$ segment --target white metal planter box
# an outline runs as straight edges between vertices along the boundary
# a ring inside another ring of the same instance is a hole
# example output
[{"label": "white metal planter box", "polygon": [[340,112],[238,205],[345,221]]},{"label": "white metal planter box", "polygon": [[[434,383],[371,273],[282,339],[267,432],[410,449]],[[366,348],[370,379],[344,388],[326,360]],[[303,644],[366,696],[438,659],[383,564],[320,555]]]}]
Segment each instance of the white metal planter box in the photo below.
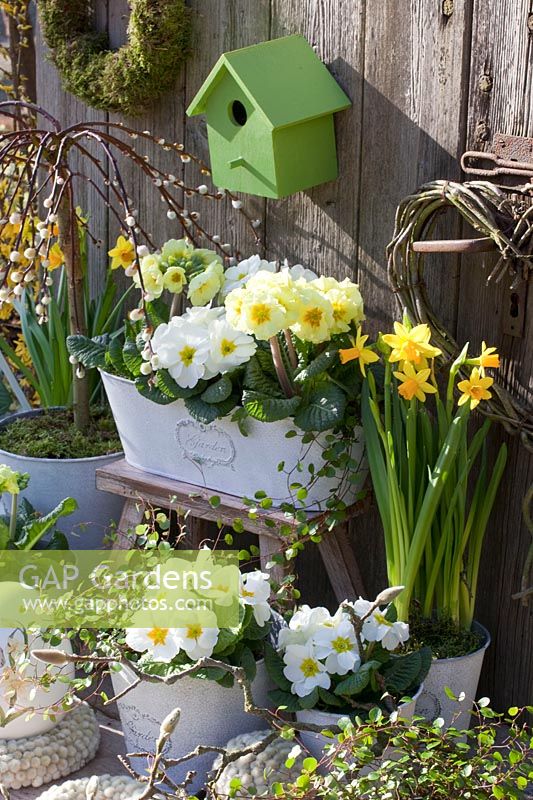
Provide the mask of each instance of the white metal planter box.
[{"label": "white metal planter box", "polygon": [[[312,463],[317,471],[324,465],[322,451],[326,444],[326,433],[321,433],[312,443],[303,445],[300,436],[287,439],[285,435],[296,427],[291,419],[266,424],[253,419],[247,421],[248,436],[243,436],[229,415],[208,425],[196,421],[188,412],[183,400],[160,406],[142,396],[131,381],[102,372],[103,381],[128,463],[147,472],[233,495],[252,497],[259,490],[264,490],[277,506],[291,498],[290,484],[296,482],[307,485],[310,477],[307,467]],[[348,504],[354,502],[364,480],[364,443],[362,429],[357,427],[351,456],[361,467],[361,480],[356,483],[345,481],[337,495]],[[310,489],[305,504],[310,510],[323,507],[331,492],[337,489],[338,479],[325,477],[317,480]],[[290,476],[277,470],[282,461],[287,471],[294,470]],[[303,471],[294,471],[299,461],[303,467]]]}]

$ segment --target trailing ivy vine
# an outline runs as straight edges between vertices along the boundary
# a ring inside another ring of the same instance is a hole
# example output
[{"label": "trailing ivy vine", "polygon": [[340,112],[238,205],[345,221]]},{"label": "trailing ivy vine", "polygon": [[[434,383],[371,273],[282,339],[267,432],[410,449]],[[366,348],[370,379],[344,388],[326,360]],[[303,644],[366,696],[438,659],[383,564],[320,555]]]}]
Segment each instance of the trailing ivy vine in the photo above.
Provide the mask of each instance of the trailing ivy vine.
[{"label": "trailing ivy vine", "polygon": [[107,34],[97,32],[92,25],[93,10],[88,0],[38,0],[43,35],[50,50],[52,59],[61,76],[64,88],[93,108],[137,116],[174,85],[177,71],[189,53],[190,16],[184,0],[129,0],[131,14],[128,26],[128,43],[115,51],[111,51]]}]

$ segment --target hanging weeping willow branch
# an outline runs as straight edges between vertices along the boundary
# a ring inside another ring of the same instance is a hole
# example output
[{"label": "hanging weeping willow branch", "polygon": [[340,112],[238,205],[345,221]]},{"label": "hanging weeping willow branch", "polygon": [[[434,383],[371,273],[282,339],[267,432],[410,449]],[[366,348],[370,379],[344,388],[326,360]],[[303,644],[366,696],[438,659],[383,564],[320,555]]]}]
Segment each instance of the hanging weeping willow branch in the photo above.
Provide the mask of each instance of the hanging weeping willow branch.
[{"label": "hanging weeping willow branch", "polygon": [[[401,305],[416,323],[428,323],[433,331],[432,340],[442,349],[444,356],[454,360],[461,348],[438,318],[429,300],[424,279],[425,254],[414,249],[414,243],[429,239],[438,219],[446,210],[453,208],[478,232],[492,241],[500,257],[488,277],[488,282],[500,282],[506,275],[513,290],[520,282],[530,280],[533,267],[533,206],[512,201],[507,194],[488,182],[456,183],[442,180],[425,184],[414,194],[404,199],[397,209],[394,237],[387,247],[389,279]],[[495,381],[493,398],[484,405],[485,414],[502,424],[508,432],[519,435],[524,446],[533,452],[533,410]]]}]

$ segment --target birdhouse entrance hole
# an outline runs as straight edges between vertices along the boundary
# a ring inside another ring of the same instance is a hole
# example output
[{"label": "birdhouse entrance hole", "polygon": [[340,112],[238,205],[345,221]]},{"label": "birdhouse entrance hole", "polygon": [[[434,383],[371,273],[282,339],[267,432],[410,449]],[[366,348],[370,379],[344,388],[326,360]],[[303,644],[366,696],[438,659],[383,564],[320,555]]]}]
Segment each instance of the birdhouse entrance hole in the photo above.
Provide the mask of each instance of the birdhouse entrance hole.
[{"label": "birdhouse entrance hole", "polygon": [[243,103],[239,100],[235,100],[231,105],[230,110],[230,114],[232,119],[234,123],[242,127],[246,124],[248,117],[247,111]]}]

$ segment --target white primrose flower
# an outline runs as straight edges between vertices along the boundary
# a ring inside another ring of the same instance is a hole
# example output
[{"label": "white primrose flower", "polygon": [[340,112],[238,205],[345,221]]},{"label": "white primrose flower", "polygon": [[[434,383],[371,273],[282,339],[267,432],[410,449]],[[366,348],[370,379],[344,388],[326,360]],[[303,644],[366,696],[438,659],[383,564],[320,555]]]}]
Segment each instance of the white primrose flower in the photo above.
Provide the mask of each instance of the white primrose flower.
[{"label": "white primrose flower", "polygon": [[290,620],[288,628],[282,628],[279,634],[278,641],[278,648],[282,650],[290,646],[300,644],[306,644],[323,624],[330,623],[332,618],[328,610],[323,607],[318,607],[312,608],[308,605],[304,605],[296,611]]},{"label": "white primrose flower", "polygon": [[269,601],[271,590],[269,579],[269,575],[258,570],[241,575],[241,597],[244,604],[252,606],[255,620],[260,627],[263,627],[270,618],[272,613]]},{"label": "white primrose flower", "polygon": [[336,624],[320,626],[312,638],[317,658],[325,661],[325,667],[330,674],[345,675],[349,672],[357,670],[361,662],[355,632],[352,624],[347,616],[337,618]]},{"label": "white primrose flower", "polygon": [[409,625],[401,621],[389,622],[382,613],[376,612],[363,623],[362,636],[368,641],[378,641],[385,650],[392,651],[409,639]]},{"label": "white primrose flower", "polygon": [[[409,625],[401,621],[390,622],[377,608],[364,622],[361,633],[362,637],[367,641],[372,642],[379,642],[385,650],[394,651],[399,645],[405,643],[409,638]],[[367,614],[373,603],[360,597],[358,600],[351,604],[356,614],[361,617]]]},{"label": "white primrose flower", "polygon": [[204,307],[201,306],[189,307],[181,317],[177,317],[192,324],[197,327],[207,327],[215,320],[219,319],[225,315],[225,311],[224,307],[212,307],[208,305]]},{"label": "white primrose flower", "polygon": [[179,648],[174,635],[176,631],[171,628],[164,628],[155,627],[147,629],[133,628],[127,630],[125,642],[129,647],[137,652],[148,652],[153,656],[154,660],[162,662],[169,662],[179,653]]},{"label": "white primrose flower", "polygon": [[219,318],[212,322],[209,327],[210,351],[206,366],[208,371],[211,375],[228,372],[249,361],[257,349],[257,344],[252,337],[233,328],[225,318]]},{"label": "white primrose flower", "polygon": [[[186,627],[175,629],[174,633],[174,637],[179,649],[185,651],[187,655],[191,660],[195,661],[202,658],[211,656],[217,643],[220,630],[216,625],[217,619],[215,613],[204,611],[197,621],[193,621]],[[205,624],[206,619],[210,624]]]},{"label": "white primrose flower", "polygon": [[235,289],[245,285],[251,277],[261,271],[276,272],[277,268],[276,262],[271,262],[261,259],[259,255],[254,255],[249,258],[239,262],[237,265],[230,267],[225,271],[224,278],[224,284],[221,293],[223,298],[230,292]]},{"label": "white primrose flower", "polygon": [[300,264],[296,264],[290,267],[287,260],[285,260],[281,270],[283,272],[288,272],[291,278],[295,281],[302,279],[307,282],[310,282],[318,278],[318,275],[310,269]]},{"label": "white primrose flower", "polygon": [[168,323],[162,323],[155,331],[151,341],[154,354],[158,357],[159,366],[167,369],[172,377],[181,388],[193,388],[204,377],[210,344],[206,329],[189,323],[182,318],[176,317]]},{"label": "white primrose flower", "polygon": [[283,671],[284,675],[291,683],[291,692],[301,697],[308,696],[317,686],[328,690],[331,684],[331,679],[324,665],[319,661],[312,643],[301,645],[289,645],[284,655],[285,667]]}]

